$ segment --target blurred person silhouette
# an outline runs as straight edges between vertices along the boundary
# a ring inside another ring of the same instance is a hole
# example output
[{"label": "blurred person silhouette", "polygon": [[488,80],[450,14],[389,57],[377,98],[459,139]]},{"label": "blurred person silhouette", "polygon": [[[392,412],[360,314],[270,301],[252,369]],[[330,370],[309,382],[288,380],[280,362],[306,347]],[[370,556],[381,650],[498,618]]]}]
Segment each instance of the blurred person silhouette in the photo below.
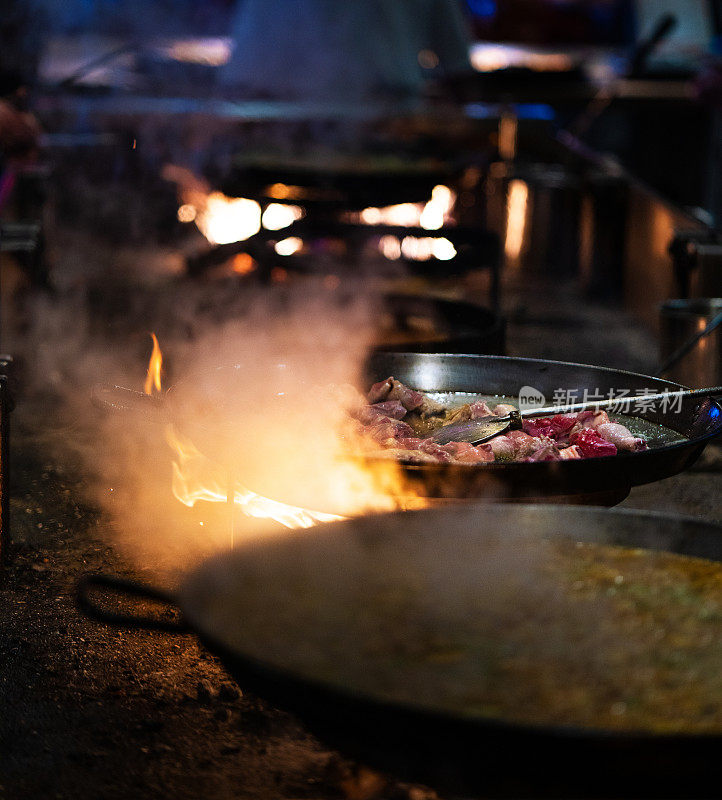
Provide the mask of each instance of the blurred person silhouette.
[{"label": "blurred person silhouette", "polygon": [[34,116],[28,112],[27,105],[28,86],[35,75],[38,38],[31,23],[32,15],[35,9],[26,5],[20,0],[5,0],[0,18],[0,171],[12,166],[16,166],[32,159],[36,153],[40,127]]},{"label": "blurred person silhouette", "polygon": [[4,161],[9,164],[22,163],[31,159],[35,156],[37,149],[37,143],[40,132],[40,126],[32,114],[18,109],[13,103],[6,100],[0,99],[0,152]]},{"label": "blurred person silhouette", "polygon": [[281,100],[338,103],[410,101],[420,98],[428,78],[470,72],[469,53],[470,39],[463,13],[458,0],[296,0],[241,0],[235,11],[230,34],[234,41],[233,55],[221,74],[222,85],[239,97]]}]

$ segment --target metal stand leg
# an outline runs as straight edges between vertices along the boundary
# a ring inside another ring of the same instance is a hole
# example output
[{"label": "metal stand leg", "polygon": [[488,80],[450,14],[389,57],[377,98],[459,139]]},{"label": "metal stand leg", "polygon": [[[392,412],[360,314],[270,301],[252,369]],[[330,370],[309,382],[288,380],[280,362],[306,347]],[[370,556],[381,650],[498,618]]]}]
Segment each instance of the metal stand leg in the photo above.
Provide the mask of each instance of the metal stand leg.
[{"label": "metal stand leg", "polygon": [[10,546],[9,497],[10,475],[10,413],[12,409],[12,402],[9,391],[7,371],[12,360],[9,356],[0,356],[0,564],[8,563]]}]

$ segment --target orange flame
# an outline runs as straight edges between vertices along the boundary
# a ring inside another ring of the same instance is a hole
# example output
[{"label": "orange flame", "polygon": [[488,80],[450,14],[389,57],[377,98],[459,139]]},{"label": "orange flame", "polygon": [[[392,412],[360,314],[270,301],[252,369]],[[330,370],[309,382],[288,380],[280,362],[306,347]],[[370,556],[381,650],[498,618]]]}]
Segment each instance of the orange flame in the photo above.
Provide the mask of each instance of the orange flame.
[{"label": "orange flame", "polygon": [[[174,454],[171,488],[176,499],[190,508],[200,501],[231,504],[247,516],[259,519],[271,519],[290,529],[309,528],[319,523],[345,519],[349,516],[378,511],[425,505],[424,500],[411,498],[406,493],[398,464],[390,461],[368,467],[353,459],[348,459],[343,436],[326,443],[330,448],[323,465],[328,467],[330,484],[326,491],[326,502],[333,497],[334,505],[342,514],[324,512],[289,504],[258,494],[231,477],[230,472],[223,463],[210,459],[199,450],[193,442],[170,425],[165,430],[166,440]],[[161,390],[162,354],[156,335],[152,333],[153,349],[148,368],[145,389],[146,394]],[[315,441],[318,450],[321,443]],[[285,484],[282,479],[279,489]]]},{"label": "orange flame", "polygon": [[[407,227],[420,227],[426,230],[432,231],[441,229],[445,224],[453,222],[451,215],[456,201],[456,195],[448,186],[438,185],[433,188],[431,198],[425,203],[405,203],[381,208],[375,207],[366,208],[357,214],[348,215],[351,221],[369,225],[387,225]],[[378,244],[380,252],[388,259],[396,260],[403,255],[406,259],[423,261],[433,258],[440,260],[449,260],[455,257],[457,253],[451,241],[446,238],[405,236],[401,242],[396,236],[387,235],[381,237]]]},{"label": "orange flame", "polygon": [[300,508],[264,497],[237,483],[231,487],[228,474],[223,468],[202,454],[190,440],[178,434],[172,426],[166,428],[166,439],[178,459],[173,462],[172,490],[175,497],[186,506],[193,507],[198,501],[229,502],[229,492],[233,492],[233,501],[248,516],[263,519],[273,519],[291,529],[311,527],[317,523],[345,519],[341,516]]},{"label": "orange flame", "polygon": [[145,394],[152,394],[153,390],[160,392],[161,388],[162,353],[155,333],[151,333],[153,343],[153,347],[148,367],[144,388]]}]

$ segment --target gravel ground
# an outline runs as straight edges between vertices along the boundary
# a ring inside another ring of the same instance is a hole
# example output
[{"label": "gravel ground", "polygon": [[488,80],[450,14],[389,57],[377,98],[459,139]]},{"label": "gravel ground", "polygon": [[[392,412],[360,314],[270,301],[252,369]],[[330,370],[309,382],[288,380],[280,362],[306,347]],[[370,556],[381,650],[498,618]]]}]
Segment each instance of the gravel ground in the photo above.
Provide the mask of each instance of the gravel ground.
[{"label": "gravel ground", "polygon": [[12,511],[14,542],[12,561],[0,584],[0,798],[74,798],[80,796],[111,798],[249,798],[430,797],[427,791],[394,783],[348,762],[319,744],[294,718],[240,692],[216,660],[191,636],[114,629],[88,620],[77,611],[75,603],[76,580],[85,572],[104,571],[136,578],[147,577],[125,564],[107,543],[102,516],[95,510],[78,504],[79,480],[58,464],[43,462],[19,436],[15,437]]}]

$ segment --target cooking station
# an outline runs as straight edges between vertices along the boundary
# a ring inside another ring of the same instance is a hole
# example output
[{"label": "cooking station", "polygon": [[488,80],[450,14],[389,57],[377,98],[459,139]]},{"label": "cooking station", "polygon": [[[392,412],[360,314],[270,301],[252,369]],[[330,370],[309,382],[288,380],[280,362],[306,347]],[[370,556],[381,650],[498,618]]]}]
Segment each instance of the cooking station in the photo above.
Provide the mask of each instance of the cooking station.
[{"label": "cooking station", "polygon": [[[558,45],[547,24],[591,38],[582,10],[571,21],[545,0],[527,3],[530,42],[506,45],[510,21],[500,4],[440,2],[445,25],[460,11],[478,40],[469,52],[472,71],[444,73],[447,42],[415,52],[426,88],[357,99],[354,77],[332,59],[306,69],[344,76],[306,97],[274,96],[274,56],[259,70],[268,94],[227,82],[249,19],[264,19],[251,1],[215,11],[208,37],[172,38],[156,8],[147,19],[153,35],[128,38],[118,18],[78,37],[58,20],[34,74],[7,93],[24,140],[0,138],[0,279],[0,426],[0,797],[278,798],[428,800],[494,797],[710,796],[722,730],[722,699],[717,670],[722,573],[720,244],[713,187],[701,184],[704,164],[714,169],[716,101],[694,100],[695,74],[655,74],[652,58],[675,26],[664,16],[644,29],[640,3],[632,41],[606,3],[596,16],[599,41]],[[672,144],[650,121],[675,115],[709,144],[709,153],[679,154],[681,176],[657,175],[638,138],[659,154]],[[294,35],[312,41],[325,22],[319,9],[295,20]],[[598,403],[629,398],[627,409]]]}]

